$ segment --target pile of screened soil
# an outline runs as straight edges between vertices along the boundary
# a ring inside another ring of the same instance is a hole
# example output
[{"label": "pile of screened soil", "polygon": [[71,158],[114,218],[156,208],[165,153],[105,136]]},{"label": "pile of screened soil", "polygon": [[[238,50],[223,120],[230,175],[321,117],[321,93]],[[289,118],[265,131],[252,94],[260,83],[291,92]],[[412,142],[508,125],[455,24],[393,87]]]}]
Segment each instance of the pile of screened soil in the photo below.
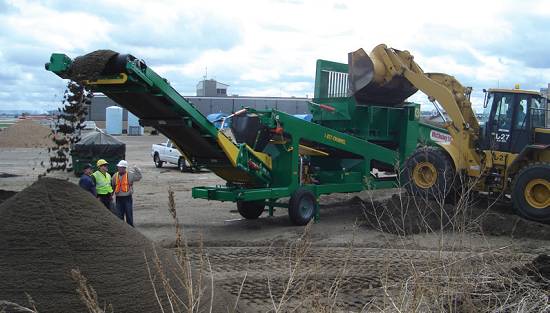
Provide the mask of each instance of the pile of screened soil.
[{"label": "pile of screened soil", "polygon": [[0,172],[0,178],[10,178],[19,176],[19,175],[8,173]]},{"label": "pile of screened soil", "polygon": [[[161,312],[155,296],[144,255],[146,255],[157,290],[166,310],[167,306],[164,289],[160,286],[159,273],[154,266],[154,248],[163,262],[163,270],[169,277],[176,267],[173,252],[154,247],[151,241],[116,217],[91,195],[76,185],[67,181],[49,178],[42,178],[29,187],[0,204],[0,282],[0,299],[24,305],[28,303],[26,294],[30,294],[40,313],[57,312],[87,312],[76,291],[77,284],[70,277],[71,269],[79,269],[97,293],[100,303],[112,304],[115,312]],[[225,310],[226,300],[222,291],[215,290],[217,300],[215,311]],[[210,301],[206,295],[204,301]]]},{"label": "pile of screened soil", "polygon": [[21,120],[0,132],[0,148],[42,148],[51,147],[54,145],[51,137],[52,133],[51,129],[45,126],[39,124],[31,120]]},{"label": "pile of screened soil", "polygon": [[367,225],[381,231],[401,235],[407,235],[440,231],[460,231],[479,232],[486,235],[507,236],[518,238],[531,238],[535,239],[550,238],[550,225],[528,220],[516,215],[512,210],[498,206],[489,209],[481,203],[472,204],[458,211],[456,205],[447,203],[441,204],[431,200],[415,198],[404,195],[394,195],[390,200],[372,203],[368,201],[363,202]]},{"label": "pile of screened soil", "polygon": [[550,256],[544,254],[540,254],[531,262],[522,266],[513,268],[512,271],[519,275],[523,276],[535,283],[539,285],[550,293]]},{"label": "pile of screened soil", "polygon": [[448,205],[440,205],[431,201],[424,201],[404,195],[394,195],[392,198],[386,201],[370,203],[368,202],[362,202],[366,209],[364,210],[367,223],[370,227],[386,232],[401,235],[406,235],[437,231],[443,229],[448,229],[451,225],[453,207]]},{"label": "pile of screened soil", "polygon": [[0,205],[3,202],[16,194],[18,193],[14,191],[4,190],[0,190]]}]

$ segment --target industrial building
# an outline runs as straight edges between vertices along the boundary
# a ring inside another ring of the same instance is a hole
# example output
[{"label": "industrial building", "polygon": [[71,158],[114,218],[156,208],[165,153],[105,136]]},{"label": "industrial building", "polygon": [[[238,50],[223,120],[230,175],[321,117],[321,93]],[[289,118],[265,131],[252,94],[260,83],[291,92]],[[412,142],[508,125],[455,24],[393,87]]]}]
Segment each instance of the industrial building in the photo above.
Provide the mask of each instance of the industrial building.
[{"label": "industrial building", "polygon": [[[185,98],[195,106],[205,116],[212,113],[224,113],[229,114],[238,110],[244,107],[248,107],[258,109],[276,109],[291,114],[304,114],[309,113],[308,106],[308,102],[312,99],[297,97],[257,97],[239,96],[235,95],[231,96],[227,96],[227,88],[229,85],[210,79],[201,81],[197,85],[196,96],[186,96]],[[106,108],[117,104],[106,96],[99,94],[92,97],[92,102],[88,109],[88,120],[95,121],[99,128],[105,128]],[[128,117],[128,113],[125,108],[123,112],[124,130],[126,128]]]},{"label": "industrial building", "polygon": [[[243,107],[249,107],[259,109],[269,109],[273,108],[291,114],[302,114],[309,113],[307,103],[312,99],[306,98],[300,98],[290,97],[286,98],[280,97],[247,97],[239,96],[217,97],[206,97],[192,96],[185,98],[189,101],[205,116],[212,113],[231,113],[236,111]],[[99,127],[104,127],[104,123],[106,115],[106,108],[110,106],[117,105],[114,101],[103,95],[97,95],[92,99],[92,103],[89,108],[88,120],[95,121]],[[127,121],[128,113],[126,109],[123,110],[123,121]]]},{"label": "industrial building", "polygon": [[204,79],[197,84],[196,91],[196,96],[219,97],[227,96],[227,90],[229,85],[218,82],[213,79]]},{"label": "industrial building", "polygon": [[[244,107],[249,107],[259,109],[276,109],[291,114],[304,114],[309,113],[308,106],[308,102],[312,99],[299,97],[253,97],[233,95],[229,97],[227,92],[229,85],[218,82],[212,79],[206,79],[199,82],[196,87],[196,96],[190,96],[184,97],[190,102],[197,107],[202,114],[206,115],[214,113],[223,113],[230,114]],[[99,94],[92,99],[92,103],[89,108],[88,119],[96,122],[99,128],[105,128],[106,108],[117,104],[106,96]],[[550,82],[547,88],[541,88],[540,92],[546,99],[550,99]],[[128,113],[125,108],[123,111],[123,126],[125,130],[127,126]],[[550,123],[550,114],[548,114],[548,123]]]}]

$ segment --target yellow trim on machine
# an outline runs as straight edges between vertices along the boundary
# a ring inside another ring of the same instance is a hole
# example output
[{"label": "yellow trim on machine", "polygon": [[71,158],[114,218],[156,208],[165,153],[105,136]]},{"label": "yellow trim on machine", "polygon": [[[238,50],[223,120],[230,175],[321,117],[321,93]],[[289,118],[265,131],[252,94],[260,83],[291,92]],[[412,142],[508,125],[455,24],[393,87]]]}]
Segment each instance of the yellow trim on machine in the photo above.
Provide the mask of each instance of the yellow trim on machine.
[{"label": "yellow trim on machine", "polygon": [[539,151],[538,150],[537,156],[540,161],[550,162],[550,149],[545,149],[547,150]]},{"label": "yellow trim on machine", "polygon": [[238,155],[238,149],[232,141],[228,138],[222,132],[218,132],[217,139],[217,141],[219,145],[222,149],[230,161],[235,168],[237,163],[236,163]]},{"label": "yellow trim on machine", "polygon": [[526,200],[529,205],[537,209],[547,209],[550,205],[550,185],[549,181],[545,179],[538,178],[530,181],[526,186],[524,191],[524,195]]},{"label": "yellow trim on machine", "polygon": [[193,165],[193,163],[192,163],[190,158],[184,153],[182,149],[180,149],[176,144],[176,148],[180,153],[185,160],[191,165]]},{"label": "yellow trim on machine", "polygon": [[430,162],[421,162],[416,164],[413,170],[413,179],[415,184],[423,189],[427,189],[431,187],[436,183],[437,179],[437,171],[434,165]]},{"label": "yellow trim on machine", "polygon": [[214,173],[223,179],[230,182],[249,183],[253,181],[252,177],[245,172],[241,170],[234,167],[228,167],[216,168],[218,167],[210,169],[214,172]]},{"label": "yellow trim on machine", "polygon": [[550,129],[546,128],[535,128],[534,131],[539,133],[543,133],[550,134]]},{"label": "yellow trim on machine", "polygon": [[488,92],[493,92],[510,93],[523,94],[540,95],[540,92],[536,91],[520,89],[505,89],[495,88],[492,88],[488,89]]},{"label": "yellow trim on machine", "polygon": [[[320,150],[307,146],[300,144],[299,147],[299,154],[303,155],[318,156],[329,156],[329,153]],[[287,140],[271,140],[270,143],[276,145],[282,145],[287,144]],[[292,151],[290,150],[289,150],[287,151]]]},{"label": "yellow trim on machine", "polygon": [[271,157],[267,154],[262,152],[260,152],[253,150],[250,146],[246,145],[246,148],[254,155],[263,163],[267,166],[270,171],[272,168],[272,161]]},{"label": "yellow trim on machine", "polygon": [[[237,160],[239,152],[238,148],[226,135],[219,131],[217,137],[217,142],[224,152],[230,161],[235,168],[237,165]],[[271,170],[272,168],[272,160],[270,156],[264,153],[256,151],[247,145],[246,144],[246,148],[254,155]]]},{"label": "yellow trim on machine", "polygon": [[109,78],[93,80],[84,80],[83,83],[87,85],[101,85],[118,84],[122,84],[126,83],[128,78],[127,74],[123,73],[119,73],[117,78]]},{"label": "yellow trim on machine", "polygon": [[329,154],[323,151],[319,150],[303,145],[299,145],[299,154],[303,155],[318,156],[328,156]]}]

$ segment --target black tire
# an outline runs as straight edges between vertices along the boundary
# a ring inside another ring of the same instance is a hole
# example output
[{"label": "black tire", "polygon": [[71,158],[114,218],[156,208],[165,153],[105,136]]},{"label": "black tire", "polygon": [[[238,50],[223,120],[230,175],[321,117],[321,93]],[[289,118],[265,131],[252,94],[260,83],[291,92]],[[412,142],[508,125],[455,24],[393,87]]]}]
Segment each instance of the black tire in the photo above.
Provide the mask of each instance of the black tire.
[{"label": "black tire", "polygon": [[185,159],[181,158],[179,158],[178,163],[178,167],[180,171],[180,172],[184,172],[188,169],[186,165]]},{"label": "black tire", "polygon": [[265,206],[265,201],[263,200],[260,200],[256,201],[237,201],[237,209],[241,216],[247,219],[257,219],[263,213]]},{"label": "black tire", "polygon": [[304,189],[297,189],[291,197],[289,203],[289,207],[288,211],[289,217],[291,221],[294,225],[302,226],[307,224],[314,216],[318,205],[316,197],[314,193],[308,190]]},{"label": "black tire", "polygon": [[160,159],[159,155],[156,153],[155,153],[153,158],[155,165],[157,168],[161,168],[163,166],[163,162]]},{"label": "black tire", "polygon": [[425,197],[440,199],[444,200],[455,193],[455,169],[452,160],[448,154],[441,149],[433,147],[420,147],[405,161],[401,175],[401,184],[410,194]]},{"label": "black tire", "polygon": [[[550,163],[537,162],[528,165],[521,169],[515,177],[512,186],[512,200],[514,207],[518,214],[528,219],[539,222],[550,223]],[[533,193],[538,190],[537,194]]]}]

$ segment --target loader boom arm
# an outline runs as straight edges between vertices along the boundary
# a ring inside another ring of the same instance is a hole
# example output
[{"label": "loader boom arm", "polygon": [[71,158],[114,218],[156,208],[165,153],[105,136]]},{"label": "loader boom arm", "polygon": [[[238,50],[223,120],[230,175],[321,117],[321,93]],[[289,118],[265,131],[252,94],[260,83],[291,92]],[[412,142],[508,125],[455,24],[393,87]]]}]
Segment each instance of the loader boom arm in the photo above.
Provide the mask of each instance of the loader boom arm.
[{"label": "loader boom arm", "polygon": [[362,75],[361,70],[350,69],[350,83],[353,92],[359,93],[361,88],[373,90],[384,90],[388,93],[400,93],[403,83],[396,84],[396,81],[404,79],[413,86],[427,95],[431,101],[437,101],[450,117],[450,121],[445,125],[453,139],[449,147],[442,146],[451,155],[457,169],[467,169],[471,174],[476,175],[480,169],[480,157],[475,150],[475,143],[478,138],[479,130],[479,124],[473,110],[469,99],[471,88],[462,86],[453,76],[440,73],[425,73],[415,61],[412,55],[407,51],[400,51],[381,44],[374,48],[369,56],[370,61],[358,61],[359,57],[364,59],[366,55],[362,49],[350,54],[349,58],[351,67],[355,63],[369,63],[366,72]]}]

